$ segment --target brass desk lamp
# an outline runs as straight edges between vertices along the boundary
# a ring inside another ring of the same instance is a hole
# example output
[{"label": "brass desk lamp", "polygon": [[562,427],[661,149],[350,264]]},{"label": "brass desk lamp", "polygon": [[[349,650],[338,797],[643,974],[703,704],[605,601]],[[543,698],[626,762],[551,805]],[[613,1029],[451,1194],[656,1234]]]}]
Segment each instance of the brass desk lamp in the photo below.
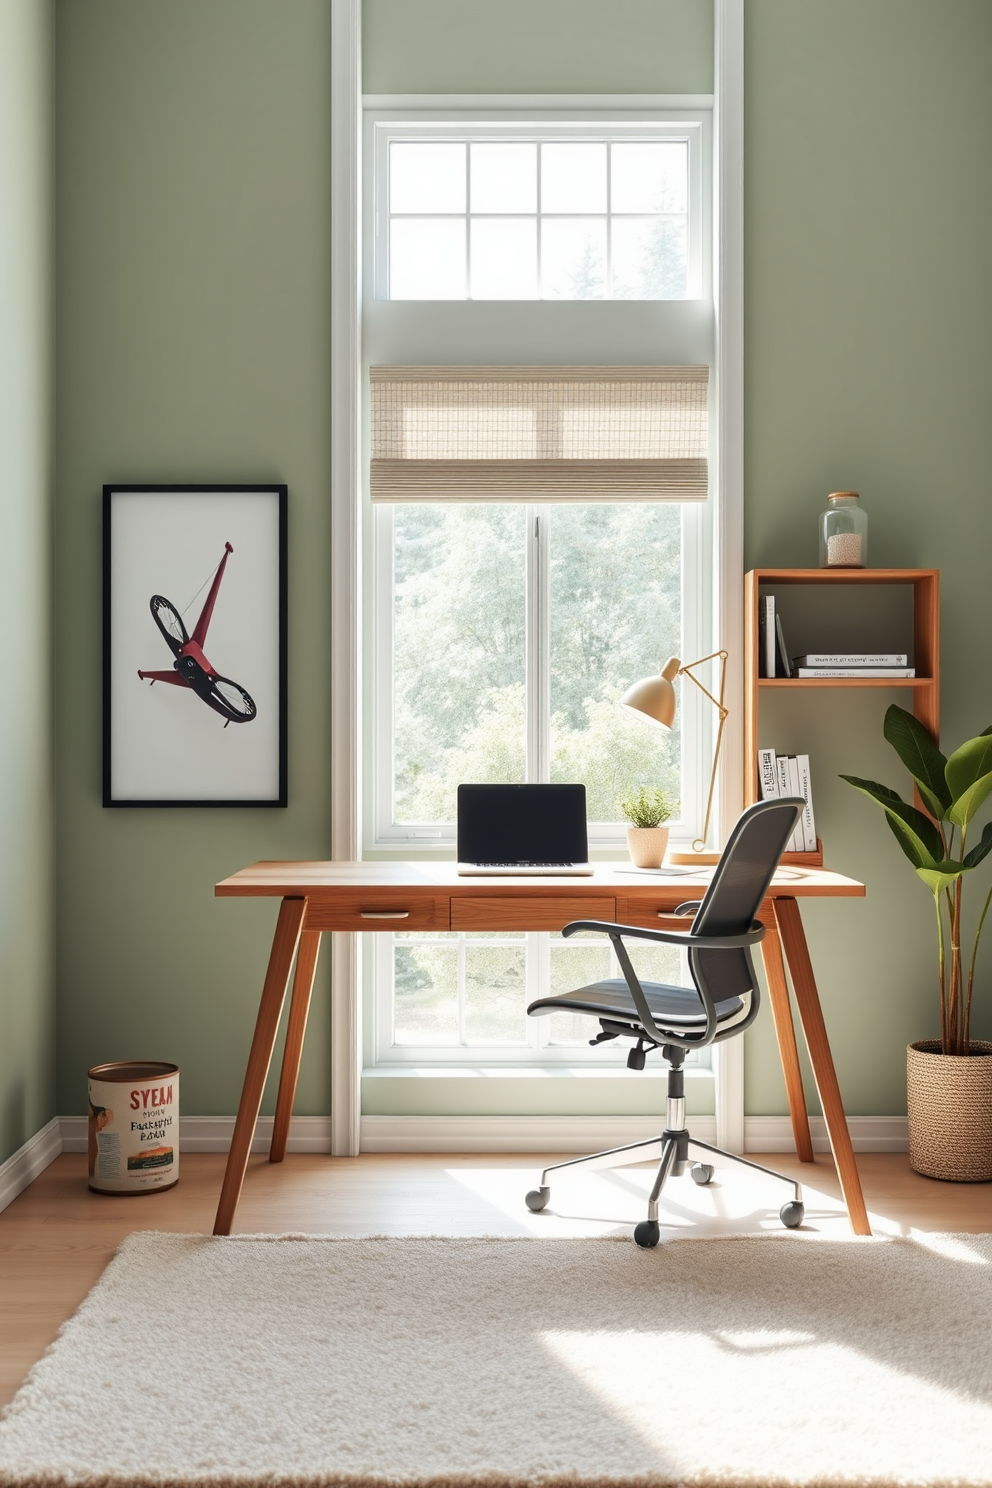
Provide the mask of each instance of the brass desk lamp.
[{"label": "brass desk lamp", "polygon": [[[693,851],[699,853],[704,850],[708,833],[717,768],[728,711],[724,703],[728,652],[722,649],[690,663],[682,664],[678,658],[669,658],[658,675],[650,676],[632,684],[619,700],[619,704],[666,731],[671,730],[676,714],[676,696],[673,684],[676,677],[687,676],[717,709],[719,718],[702,835],[692,842]],[[694,674],[695,668],[719,659],[719,681],[718,696],[714,696]]]}]

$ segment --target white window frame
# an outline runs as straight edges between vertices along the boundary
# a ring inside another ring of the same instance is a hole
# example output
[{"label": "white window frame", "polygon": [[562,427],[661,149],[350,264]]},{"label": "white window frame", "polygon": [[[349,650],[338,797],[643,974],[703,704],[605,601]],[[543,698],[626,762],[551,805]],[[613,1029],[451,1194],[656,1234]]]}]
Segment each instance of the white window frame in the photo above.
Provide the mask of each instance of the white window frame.
[{"label": "white window frame", "polygon": [[[712,98],[678,100],[694,107],[677,107],[669,100],[636,100],[642,107],[624,107],[633,100],[573,100],[520,100],[534,106],[507,109],[490,100],[465,99],[466,107],[429,106],[424,99],[416,109],[386,107],[387,99],[365,99],[363,169],[365,221],[363,270],[380,324],[394,306],[399,318],[407,306],[442,306],[448,318],[467,306],[555,305],[559,315],[578,305],[610,315],[609,307],[684,305],[688,299],[712,300],[713,214]],[[456,138],[685,139],[689,146],[689,241],[693,294],[680,301],[390,301],[385,296],[388,247],[384,224],[388,222],[388,148],[394,139]],[[379,505],[364,518],[373,561],[365,569],[371,590],[369,651],[373,658],[369,717],[371,782],[364,807],[363,850],[448,856],[455,845],[455,823],[398,823],[395,818],[393,787],[392,600],[392,509]],[[683,505],[681,655],[686,661],[713,651],[715,553],[710,503]],[[701,832],[714,733],[712,720],[698,690],[684,687],[681,698],[682,737],[696,746],[682,751],[682,816],[672,823],[673,847],[687,847]],[[528,542],[528,635],[534,640],[527,675],[528,704],[547,696],[547,586],[539,581],[548,564],[546,541],[534,560]],[[590,856],[612,855],[625,846],[624,823],[589,823]],[[547,780],[547,762],[535,736],[532,715],[527,743],[528,780]]]},{"label": "white window frame", "polygon": [[[359,412],[362,360],[361,0],[331,0],[332,56],[332,265],[331,417],[332,421],[332,679],[331,852],[335,858],[354,859],[360,856],[362,639],[362,578],[361,547],[362,440]],[[715,631],[731,654],[726,699],[730,709],[720,770],[719,820],[722,837],[729,831],[743,804],[742,732],[743,472],[743,155],[744,53],[743,0],[715,0],[714,161],[714,301],[716,317],[714,456],[711,478],[716,550]],[[362,1045],[359,936],[336,934],[332,954],[332,1152],[343,1157],[360,1149]],[[730,1150],[743,1151],[743,1041],[734,1039],[716,1051],[716,1141]],[[611,103],[609,99],[538,98],[519,96],[511,101],[522,108]],[[696,106],[697,99],[627,99],[629,104]],[[448,97],[449,106],[460,108],[467,100]],[[388,99],[397,107],[414,99]]]},{"label": "white window frame", "polygon": [[[712,294],[712,220],[710,206],[712,198],[712,106],[697,110],[614,110],[593,112],[571,108],[526,111],[468,109],[464,111],[366,109],[366,152],[372,173],[366,172],[366,189],[371,206],[365,267],[366,283],[373,285],[373,298],[389,301],[389,145],[395,141],[414,142],[455,139],[459,142],[526,141],[540,144],[566,140],[615,142],[682,140],[688,145],[688,234],[687,291],[682,300],[709,299]],[[470,213],[468,201],[464,214],[398,214],[416,216],[487,217],[537,216],[547,214]],[[566,216],[621,216],[633,214],[570,213]],[[456,305],[472,298],[468,295],[445,302]],[[610,303],[612,295],[608,292],[602,302]]]}]

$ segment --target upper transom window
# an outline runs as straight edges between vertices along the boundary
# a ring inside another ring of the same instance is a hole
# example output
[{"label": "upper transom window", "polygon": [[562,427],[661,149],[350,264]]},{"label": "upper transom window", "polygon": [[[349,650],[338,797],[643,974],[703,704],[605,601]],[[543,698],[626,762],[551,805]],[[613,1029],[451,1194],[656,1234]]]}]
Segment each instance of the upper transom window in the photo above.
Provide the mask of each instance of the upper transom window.
[{"label": "upper transom window", "polygon": [[381,128],[378,155],[377,297],[395,300],[683,300],[701,296],[701,220],[698,127],[676,125],[551,128],[480,129],[478,136],[439,125],[433,131]]}]

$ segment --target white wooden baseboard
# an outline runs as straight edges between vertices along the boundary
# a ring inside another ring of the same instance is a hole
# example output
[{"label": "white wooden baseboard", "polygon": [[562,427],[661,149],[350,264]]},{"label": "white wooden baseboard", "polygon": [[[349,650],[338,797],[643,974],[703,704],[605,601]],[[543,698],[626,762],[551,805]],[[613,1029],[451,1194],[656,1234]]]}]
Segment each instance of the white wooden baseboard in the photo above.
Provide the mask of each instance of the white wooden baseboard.
[{"label": "white wooden baseboard", "polygon": [[[907,1120],[906,1116],[854,1116],[847,1119],[854,1152],[903,1152],[909,1149]],[[789,1117],[746,1116],[744,1122],[745,1152],[795,1152],[795,1146]],[[810,1117],[809,1122],[814,1151],[829,1152],[829,1143],[823,1118]]]},{"label": "white wooden baseboard", "polygon": [[[180,1152],[225,1152],[229,1150],[234,1128],[235,1116],[213,1117],[182,1116],[180,1120]],[[331,1153],[331,1119],[323,1117],[293,1117],[287,1147],[288,1152]],[[62,1150],[68,1152],[84,1152],[87,1148],[87,1125],[85,1116],[61,1117]],[[273,1117],[261,1117],[252,1144],[252,1153],[266,1153],[270,1148]]]},{"label": "white wooden baseboard", "polygon": [[0,1211],[7,1207],[63,1150],[60,1118],[53,1118],[0,1166]]},{"label": "white wooden baseboard", "polygon": [[[648,1116],[365,1116],[361,1117],[360,1150],[364,1152],[586,1152],[647,1139],[659,1132],[659,1118]],[[855,1151],[908,1151],[906,1117],[850,1117],[848,1122]],[[185,1117],[180,1118],[180,1150],[187,1152],[223,1152],[229,1149],[235,1117]],[[745,1152],[791,1152],[795,1150],[789,1117],[749,1116],[744,1121]],[[288,1152],[325,1153],[331,1152],[331,1122],[329,1117],[295,1117],[291,1123]],[[61,1151],[86,1151],[86,1119],[81,1117],[61,1117]],[[702,1141],[716,1141],[716,1126],[713,1116],[689,1117],[690,1128]],[[267,1153],[271,1139],[272,1117],[262,1117],[251,1148],[254,1153]],[[830,1150],[822,1118],[809,1118],[815,1151]],[[0,1172],[22,1157],[17,1153]],[[49,1155],[36,1172],[53,1159]]]},{"label": "white wooden baseboard", "polygon": [[[657,1117],[402,1116],[362,1116],[360,1150],[364,1152],[473,1153],[588,1152],[648,1139],[658,1133]],[[61,1152],[84,1152],[88,1144],[85,1116],[55,1117],[0,1166],[0,1208],[2,1212]],[[848,1118],[855,1152],[900,1152],[908,1150],[907,1119],[903,1116]],[[186,1117],[180,1119],[180,1145],[183,1152],[227,1152],[233,1134],[234,1117]],[[744,1122],[745,1152],[791,1152],[795,1149],[788,1117],[750,1116]],[[291,1123],[288,1152],[331,1153],[331,1117],[295,1117]],[[713,1116],[689,1117],[690,1129],[704,1142],[717,1139]],[[272,1117],[260,1118],[251,1151],[267,1153],[271,1139]],[[827,1152],[829,1146],[822,1117],[809,1119],[815,1151]]]},{"label": "white wooden baseboard", "polygon": [[[624,1145],[657,1136],[661,1125],[657,1116],[362,1116],[360,1130],[361,1152],[374,1152],[529,1153],[590,1152]],[[716,1126],[713,1116],[693,1118],[692,1128],[702,1140],[715,1141]]]},{"label": "white wooden baseboard", "polygon": [[[658,1117],[547,1117],[362,1116],[361,1121],[361,1152],[589,1152],[639,1141],[658,1134],[660,1125]],[[908,1151],[906,1117],[851,1117],[848,1123],[855,1151]],[[795,1152],[790,1118],[758,1116],[744,1119],[744,1151],[749,1152]],[[688,1117],[690,1130],[703,1141],[716,1142],[716,1123],[712,1116]],[[822,1118],[810,1118],[814,1150],[827,1152],[830,1148]]]}]

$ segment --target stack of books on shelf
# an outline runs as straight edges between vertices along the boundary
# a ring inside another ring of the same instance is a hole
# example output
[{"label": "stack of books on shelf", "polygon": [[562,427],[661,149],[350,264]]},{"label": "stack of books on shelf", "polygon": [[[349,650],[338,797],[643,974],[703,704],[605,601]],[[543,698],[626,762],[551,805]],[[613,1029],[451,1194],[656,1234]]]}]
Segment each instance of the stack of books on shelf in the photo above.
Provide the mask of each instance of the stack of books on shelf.
[{"label": "stack of books on shelf", "polygon": [[758,750],[758,769],[761,798],[801,797],[805,802],[805,808],[785,850],[789,852],[816,852],[817,845],[811,791],[809,759],[808,755],[778,755],[775,750],[766,748]]},{"label": "stack of books on shelf", "polygon": [[908,658],[906,653],[809,653],[793,658],[792,675],[801,678],[849,678],[902,679],[915,677],[915,668],[907,665]]},{"label": "stack of books on shelf", "polygon": [[894,680],[915,678],[915,668],[908,665],[907,653],[808,653],[790,659],[785,641],[781,618],[776,611],[775,597],[771,595],[761,596],[759,608],[759,645],[758,668],[760,677],[769,678],[829,679],[833,678]]}]

